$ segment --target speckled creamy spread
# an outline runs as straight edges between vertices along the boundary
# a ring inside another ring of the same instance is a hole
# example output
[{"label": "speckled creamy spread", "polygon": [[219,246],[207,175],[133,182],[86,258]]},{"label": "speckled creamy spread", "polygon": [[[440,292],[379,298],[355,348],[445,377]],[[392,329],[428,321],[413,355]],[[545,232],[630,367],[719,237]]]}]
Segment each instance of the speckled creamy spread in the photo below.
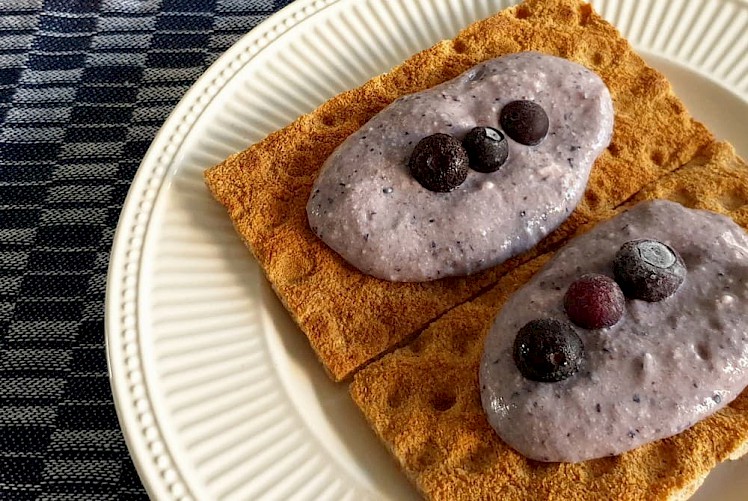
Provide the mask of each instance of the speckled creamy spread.
[{"label": "speckled creamy spread", "polygon": [[[570,242],[529,282],[506,302],[488,336],[480,368],[481,399],[490,424],[505,442],[529,458],[544,461],[578,461],[618,454],[649,442],[676,434],[721,408],[738,396],[748,382],[748,235],[728,217],[706,211],[687,209],[673,202],[655,201],[641,204]],[[539,383],[523,378],[512,359],[512,346],[517,331],[532,319],[548,317],[566,320],[562,299],[569,285],[584,273],[601,273],[612,277],[612,262],[617,251],[625,241],[642,238],[658,239],[680,252],[687,268],[686,280],[673,296],[656,303],[627,299],[624,317],[613,327],[590,331],[575,327],[584,344],[587,358],[579,373],[557,383]]]},{"label": "speckled creamy spread", "polygon": [[[568,217],[582,197],[593,161],[610,142],[613,123],[613,106],[608,90],[598,75],[579,65],[557,57],[525,52],[494,59],[476,66],[452,80],[425,91],[399,98],[341,144],[325,162],[306,206],[311,229],[347,261],[367,274],[393,281],[423,281],[469,274],[499,263],[533,246]],[[436,193],[423,188],[409,173],[408,160],[416,144],[423,138],[438,132],[451,134],[460,140],[476,125],[499,128],[499,112],[506,103],[516,100],[532,100],[542,105],[550,120],[548,136],[537,146],[526,146],[509,139],[509,159],[499,171],[487,174],[470,170],[466,181],[450,193]]]}]

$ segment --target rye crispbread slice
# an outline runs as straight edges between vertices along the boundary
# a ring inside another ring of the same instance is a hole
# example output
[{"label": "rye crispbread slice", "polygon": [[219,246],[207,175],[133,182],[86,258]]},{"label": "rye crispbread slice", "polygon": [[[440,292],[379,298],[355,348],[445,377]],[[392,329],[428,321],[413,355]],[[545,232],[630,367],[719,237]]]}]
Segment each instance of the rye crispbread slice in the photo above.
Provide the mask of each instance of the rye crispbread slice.
[{"label": "rye crispbread slice", "polygon": [[[385,356],[357,373],[350,388],[351,395],[377,433],[397,459],[404,471],[426,497],[431,499],[564,500],[686,500],[701,484],[711,469],[725,459],[736,459],[748,451],[748,389],[722,410],[678,435],[646,445],[621,455],[578,463],[543,463],[529,460],[504,444],[492,430],[483,414],[478,387],[478,367],[485,337],[493,320],[508,296],[529,280],[552,256],[548,253],[521,266],[503,277],[494,288],[477,298],[454,309],[432,324],[410,345]],[[690,207],[706,209],[728,215],[744,228],[748,228],[748,166],[736,156],[734,149],[728,143],[715,143],[686,166],[646,187],[624,206],[605,214],[604,220],[640,201],[657,198],[674,200]],[[592,227],[592,223],[580,229],[580,233]]]},{"label": "rye crispbread slice", "polygon": [[[215,198],[227,208],[236,229],[259,262],[278,296],[306,336],[334,380],[344,379],[371,360],[409,340],[430,321],[489,287],[508,271],[558,244],[585,222],[628,199],[644,185],[681,166],[714,139],[704,126],[692,119],[663,76],[646,65],[619,33],[586,5],[576,0],[532,0],[469,26],[452,41],[444,41],[416,55],[384,75],[376,77],[360,87],[334,97],[309,114],[206,172],[206,182]],[[366,276],[346,263],[311,232],[307,223],[305,207],[313,181],[326,158],[344,139],[396,98],[444,82],[484,60],[527,49],[565,57],[598,72],[610,89],[616,112],[613,142],[594,165],[584,199],[568,221],[536,248],[501,265],[466,278],[445,279],[426,283],[392,283]]]}]

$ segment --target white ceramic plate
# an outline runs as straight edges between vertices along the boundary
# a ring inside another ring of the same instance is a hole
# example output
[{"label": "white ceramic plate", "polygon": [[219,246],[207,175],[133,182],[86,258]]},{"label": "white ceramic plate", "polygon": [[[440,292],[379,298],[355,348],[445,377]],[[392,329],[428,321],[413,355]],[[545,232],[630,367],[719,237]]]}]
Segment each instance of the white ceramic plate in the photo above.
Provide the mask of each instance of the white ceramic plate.
[{"label": "white ceramic plate", "polygon": [[[514,2],[504,0],[298,0],[249,33],[216,62],[183,98],[153,143],[138,172],[122,212],[112,254],[107,295],[107,342],[114,398],[129,447],[148,492],[157,499],[411,499],[415,493],[347,396],[346,386],[330,383],[305,340],[275,297],[254,260],[240,242],[222,208],[211,199],[201,179],[203,170],[291,121],[336,94],[361,83],[438,40],[454,36],[459,29]],[[748,158],[748,3],[740,0],[614,1],[599,0],[592,3],[625,34],[653,65],[665,72],[691,111]],[[748,489],[748,461],[719,466],[695,498],[743,499]]]}]

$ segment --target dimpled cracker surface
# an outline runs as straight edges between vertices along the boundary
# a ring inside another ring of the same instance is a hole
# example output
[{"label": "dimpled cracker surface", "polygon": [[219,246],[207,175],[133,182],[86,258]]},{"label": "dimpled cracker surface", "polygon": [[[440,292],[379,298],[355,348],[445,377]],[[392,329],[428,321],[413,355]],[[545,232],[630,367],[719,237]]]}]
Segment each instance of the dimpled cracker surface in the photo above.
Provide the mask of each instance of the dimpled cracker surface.
[{"label": "dimpled cracker surface", "polygon": [[[748,389],[722,410],[679,435],[655,442],[621,455],[574,464],[544,463],[528,460],[504,444],[493,431],[484,416],[478,387],[478,369],[484,340],[493,319],[509,295],[520,287],[549,260],[551,254],[546,254],[523,265],[503,277],[494,288],[476,299],[454,309],[435,322],[407,347],[399,349],[357,373],[350,388],[352,396],[374,429],[424,495],[430,499],[565,500],[587,500],[686,499],[697,489],[709,471],[721,461],[740,457],[748,449]],[[737,157],[731,146],[725,143],[715,143],[687,165],[647,187],[622,208],[605,214],[610,217],[639,201],[657,198],[671,199],[692,207],[710,209],[730,216],[742,226],[748,229],[748,166]],[[580,233],[592,227],[592,223],[580,229]]]},{"label": "dimpled cracker surface", "polygon": [[[237,230],[262,267],[274,289],[304,333],[332,377],[340,381],[377,356],[409,340],[430,321],[489,287],[509,270],[561,242],[581,224],[626,200],[644,185],[687,162],[702,147],[713,141],[710,132],[691,118],[662,75],[647,66],[620,35],[585,4],[572,0],[533,0],[469,26],[454,41],[445,41],[408,59],[398,67],[324,103],[318,109],[206,172],[206,183],[216,199],[225,206]],[[501,265],[466,278],[456,278],[424,283],[390,283],[366,276],[347,264],[312,233],[307,224],[305,207],[313,181],[327,156],[349,135],[396,98],[444,82],[483,60],[522,50],[533,50],[565,57],[595,70],[609,86],[616,112],[613,142],[594,165],[585,197],[568,221],[531,251]]]}]

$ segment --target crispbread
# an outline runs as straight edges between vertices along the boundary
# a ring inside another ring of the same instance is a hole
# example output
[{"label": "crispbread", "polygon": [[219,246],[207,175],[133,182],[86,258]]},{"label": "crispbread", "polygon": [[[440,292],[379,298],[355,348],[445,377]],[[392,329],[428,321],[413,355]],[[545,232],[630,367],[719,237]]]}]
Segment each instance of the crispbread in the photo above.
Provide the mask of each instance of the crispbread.
[{"label": "crispbread", "polygon": [[[456,308],[432,324],[413,343],[386,356],[357,373],[350,388],[352,396],[382,440],[387,444],[405,471],[426,496],[433,499],[498,499],[505,500],[544,499],[631,499],[686,499],[701,483],[709,471],[722,460],[736,458],[748,451],[748,389],[724,409],[677,436],[655,442],[618,456],[573,464],[536,462],[525,458],[505,445],[491,429],[481,407],[477,376],[484,338],[493,319],[509,295],[525,283],[551,256],[546,254],[517,268],[501,279],[493,289],[474,300]],[[728,215],[748,229],[748,165],[739,159],[729,144],[716,142],[686,166],[646,187],[621,208],[607,213],[602,217],[607,218],[642,200],[657,198],[670,199],[691,207],[705,208]],[[589,230],[593,223],[579,231]]]},{"label": "crispbread", "polygon": [[[611,25],[601,19],[589,6],[575,0],[532,0],[467,27],[454,41],[444,41],[416,55],[388,73],[331,99],[314,111],[206,172],[206,181],[215,198],[226,207],[238,232],[260,263],[279,297],[311,342],[313,348],[334,379],[341,380],[372,359],[405,342],[436,317],[484,290],[517,265],[559,244],[581,224],[626,200],[644,185],[684,164],[701,148],[713,141],[710,132],[690,117],[662,75],[646,65]],[[469,277],[422,283],[391,283],[372,278],[355,270],[313,235],[307,224],[305,206],[313,180],[327,156],[350,134],[398,96],[419,91],[456,76],[480,61],[521,50],[535,50],[568,58],[595,70],[609,86],[616,110],[613,142],[594,165],[584,200],[568,220],[536,248],[504,264]]]}]

